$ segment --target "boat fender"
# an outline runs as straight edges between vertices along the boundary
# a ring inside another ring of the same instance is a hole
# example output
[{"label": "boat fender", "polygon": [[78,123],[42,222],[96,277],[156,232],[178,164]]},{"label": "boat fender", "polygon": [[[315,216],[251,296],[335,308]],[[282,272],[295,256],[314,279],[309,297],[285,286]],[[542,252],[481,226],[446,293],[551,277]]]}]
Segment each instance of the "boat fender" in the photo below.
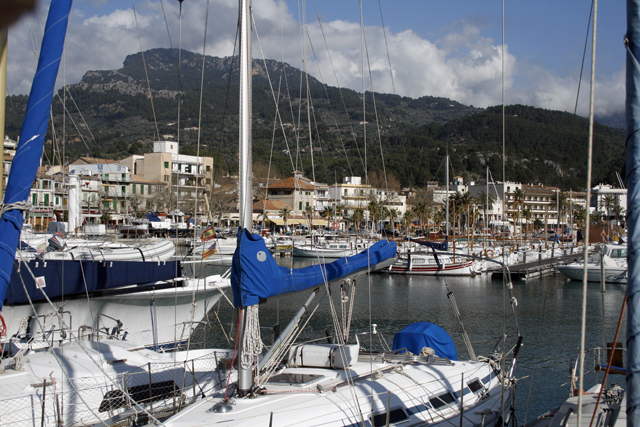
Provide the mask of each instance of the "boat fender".
[{"label": "boat fender", "polygon": [[601,232],[601,237],[604,237],[602,238],[606,237],[606,232],[604,231]]},{"label": "boat fender", "polygon": [[568,239],[572,240],[575,239],[575,235],[573,234],[569,234],[568,237]]},{"label": "boat fender", "polygon": [[485,252],[485,257],[490,258],[488,257],[493,257],[494,255],[494,251],[490,249],[486,249]]}]

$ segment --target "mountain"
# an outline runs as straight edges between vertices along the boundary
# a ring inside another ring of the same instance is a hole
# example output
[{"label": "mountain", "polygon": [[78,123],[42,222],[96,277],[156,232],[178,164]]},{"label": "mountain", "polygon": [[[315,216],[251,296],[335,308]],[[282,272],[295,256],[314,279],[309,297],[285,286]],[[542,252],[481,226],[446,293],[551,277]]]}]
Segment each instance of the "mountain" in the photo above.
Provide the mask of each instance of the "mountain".
[{"label": "mountain", "polygon": [[[281,176],[288,176],[295,167],[312,176],[312,151],[316,180],[329,182],[351,175],[364,176],[366,151],[366,170],[391,173],[402,186],[424,186],[431,180],[444,181],[443,159],[449,151],[455,174],[476,181],[485,177],[485,165],[489,165],[495,180],[502,180],[502,107],[474,108],[449,99],[426,96],[416,99],[394,95],[367,92],[364,97],[355,91],[328,86],[288,64],[270,60],[253,60],[253,159],[267,164],[270,160]],[[180,152],[196,155],[203,59],[199,54],[182,50],[179,75],[176,50],[154,49],[126,57],[122,69],[88,71],[79,83],[68,86],[67,109],[72,111],[67,123],[66,162],[87,154],[95,157],[118,158],[151,150],[154,139],[177,138],[178,103],[180,99]],[[511,181],[536,182],[581,190],[585,185],[587,120],[567,113],[522,106],[508,106],[506,121],[507,179]],[[238,57],[206,57],[202,101],[202,123],[200,131],[200,154],[214,157],[218,174],[235,174],[238,168],[237,151],[238,125]],[[622,131],[597,124],[595,141],[594,182],[616,182],[614,173],[624,166],[624,139]],[[26,103],[26,96],[14,96],[7,99],[6,133],[12,137],[17,135]],[[56,134],[62,136],[62,90],[53,106]],[[313,150],[309,144],[308,113],[312,122]],[[49,158],[62,148],[49,144]],[[275,106],[275,97],[279,100],[279,111]],[[151,90],[153,103],[148,98]],[[309,82],[309,98],[306,87]]]}]

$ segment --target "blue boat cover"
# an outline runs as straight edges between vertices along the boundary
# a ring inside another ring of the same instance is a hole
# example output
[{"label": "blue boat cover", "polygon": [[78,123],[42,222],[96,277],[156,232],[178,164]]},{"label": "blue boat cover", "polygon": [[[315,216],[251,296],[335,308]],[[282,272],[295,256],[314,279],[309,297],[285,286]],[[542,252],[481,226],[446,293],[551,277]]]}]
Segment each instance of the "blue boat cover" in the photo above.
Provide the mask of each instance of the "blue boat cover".
[{"label": "blue boat cover", "polygon": [[[5,206],[27,201],[41,161],[44,141],[47,130],[55,83],[61,59],[72,0],[52,0],[46,24],[36,72],[33,81],[23,121],[18,144],[12,165],[4,196]],[[18,209],[5,211],[0,220],[0,301],[1,310],[12,272],[16,249],[18,245],[20,232],[23,224],[23,211]]]},{"label": "blue boat cover", "polygon": [[287,293],[299,291],[341,278],[395,256],[396,252],[396,243],[382,240],[372,245],[369,249],[351,257],[342,258],[331,263],[310,266],[298,269],[294,269],[278,266],[266,246],[263,238],[244,229],[240,229],[238,233],[238,241],[236,250],[233,256],[231,275],[231,281],[235,307],[243,307],[258,304],[263,299]]},{"label": "blue boat cover", "polygon": [[154,213],[147,213],[147,219],[151,222],[161,222],[161,221],[158,216],[157,213],[153,212]]},{"label": "blue boat cover", "polygon": [[427,322],[417,322],[408,326],[394,336],[393,345],[393,351],[405,348],[412,353],[419,355],[423,347],[429,347],[435,350],[436,356],[447,358],[450,360],[457,360],[457,351],[454,343],[452,339],[446,331],[437,325]]},{"label": "blue boat cover", "polygon": [[407,239],[410,241],[434,249],[432,250],[447,251],[448,249],[448,235],[442,243],[422,241],[413,239]]},{"label": "blue boat cover", "polygon": [[[32,302],[45,301],[43,290],[51,300],[63,296],[69,296],[88,293],[134,285],[141,285],[173,279],[181,273],[181,266],[179,261],[175,261],[159,263],[151,262],[117,261],[106,262],[86,261],[66,261],[60,260],[40,261],[33,260],[20,263],[20,272],[14,267],[6,294],[5,305],[27,304],[30,297]],[[37,287],[33,277],[44,277],[45,286],[42,290]],[[25,293],[25,286],[29,297]]]}]

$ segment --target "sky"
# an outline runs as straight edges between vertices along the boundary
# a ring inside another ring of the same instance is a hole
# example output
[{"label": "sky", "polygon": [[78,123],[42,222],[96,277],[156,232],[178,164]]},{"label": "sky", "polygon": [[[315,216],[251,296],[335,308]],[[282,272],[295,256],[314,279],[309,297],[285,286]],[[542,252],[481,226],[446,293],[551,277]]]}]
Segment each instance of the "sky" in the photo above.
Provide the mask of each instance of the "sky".
[{"label": "sky", "polygon": [[[356,91],[371,90],[416,98],[427,95],[449,98],[467,105],[485,107],[502,104],[502,83],[504,75],[506,104],[522,104],[553,110],[574,111],[591,2],[574,0],[504,1],[504,24],[505,42],[502,50],[502,0],[350,0],[253,0],[254,32],[253,57],[283,61],[302,69],[330,86],[347,87]],[[221,57],[233,55],[239,0],[183,0],[181,21],[179,0],[75,0],[68,29],[64,62],[57,85],[77,83],[88,70],[120,69],[127,55],[157,47],[174,47]],[[600,2],[597,15],[595,99],[596,115],[616,114],[624,110],[624,80],[625,54],[623,39],[626,29],[626,3],[622,0]],[[37,12],[24,16],[9,29],[7,92],[12,95],[29,93],[49,1],[41,0]],[[577,113],[587,116],[590,80],[591,42],[589,38]],[[302,45],[303,20],[307,29],[306,46]],[[505,73],[501,73],[503,50]]]}]

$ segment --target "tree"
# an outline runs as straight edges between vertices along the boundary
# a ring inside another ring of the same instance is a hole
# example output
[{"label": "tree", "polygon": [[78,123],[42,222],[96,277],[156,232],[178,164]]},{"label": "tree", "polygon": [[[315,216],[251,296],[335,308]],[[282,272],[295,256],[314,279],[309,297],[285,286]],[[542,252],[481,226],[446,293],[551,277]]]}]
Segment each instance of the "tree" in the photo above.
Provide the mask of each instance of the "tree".
[{"label": "tree", "polygon": [[288,219],[291,211],[290,210],[287,205],[279,210],[279,215],[283,218],[284,224],[285,229],[288,230]]},{"label": "tree", "polygon": [[558,228],[561,228],[560,225],[564,220],[565,216],[568,211],[569,203],[568,198],[565,193],[558,191],[555,198],[552,199],[550,204],[551,208],[557,211],[558,224]]},{"label": "tree", "polygon": [[607,213],[607,218],[611,217],[610,216],[610,211],[614,209],[615,206],[619,205],[619,203],[618,199],[615,195],[611,194],[607,194],[602,198],[601,198],[598,204],[598,208],[601,209],[605,209]]},{"label": "tree", "polygon": [[[516,210],[516,217],[517,221],[514,223],[520,223],[521,224],[519,220],[521,216],[521,211],[524,207],[525,203],[526,193],[521,188],[517,188],[513,194],[513,205]],[[519,234],[522,235],[522,232]]]},{"label": "tree", "polygon": [[409,230],[412,223],[415,215],[412,211],[406,211],[402,219],[402,222],[404,226],[406,235],[409,235]]}]

